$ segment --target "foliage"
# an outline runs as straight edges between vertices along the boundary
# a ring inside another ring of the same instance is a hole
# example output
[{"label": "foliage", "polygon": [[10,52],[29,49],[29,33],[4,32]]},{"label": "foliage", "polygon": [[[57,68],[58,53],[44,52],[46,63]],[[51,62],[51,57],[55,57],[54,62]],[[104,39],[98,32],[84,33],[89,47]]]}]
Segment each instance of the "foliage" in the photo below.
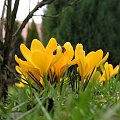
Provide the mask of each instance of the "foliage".
[{"label": "foliage", "polygon": [[60,0],[62,1],[57,0],[52,3],[53,4],[48,5],[47,10],[46,12],[45,10],[45,16],[47,16],[43,18],[42,29],[43,35],[43,39],[45,43],[49,38],[53,37],[57,38],[59,43],[64,43],[65,41],[69,41],[74,45],[79,42],[83,44],[84,45],[86,50],[89,51],[101,48],[105,51],[110,51],[111,54],[109,59],[110,63],[114,64],[114,65],[120,62],[120,56],[119,58],[120,48],[120,33],[120,19],[119,15],[120,11],[120,1],[118,0],[107,0],[97,1],[99,0],[80,0],[71,5],[69,3],[74,2],[70,0],[66,1],[64,0]]}]

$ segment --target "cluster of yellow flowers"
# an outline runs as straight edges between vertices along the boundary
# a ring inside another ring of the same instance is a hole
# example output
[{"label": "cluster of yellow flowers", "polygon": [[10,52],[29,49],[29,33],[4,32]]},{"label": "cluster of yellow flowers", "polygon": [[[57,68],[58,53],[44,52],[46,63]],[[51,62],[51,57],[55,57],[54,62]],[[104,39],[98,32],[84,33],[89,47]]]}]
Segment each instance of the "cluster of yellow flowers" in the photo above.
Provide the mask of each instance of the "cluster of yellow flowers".
[{"label": "cluster of yellow flowers", "polygon": [[[17,86],[22,87],[28,83],[24,80],[27,78],[28,78],[44,87],[45,81],[45,76],[49,76],[49,80],[52,81],[55,76],[60,80],[60,79],[68,68],[73,65],[77,64],[78,66],[78,70],[80,74],[81,78],[81,82],[85,82],[83,81],[92,74],[91,78],[95,76],[95,75],[99,73],[100,81],[103,81],[108,80],[113,76],[118,73],[119,66],[116,66],[113,70],[113,66],[107,62],[106,61],[109,55],[109,53],[107,53],[103,58],[103,51],[100,49],[96,51],[92,51],[86,55],[84,50],[83,49],[83,45],[81,44],[77,44],[75,50],[75,52],[70,42],[66,42],[63,46],[60,46],[57,42],[55,38],[51,38],[48,43],[46,47],[44,47],[42,43],[39,40],[35,39],[32,41],[30,50],[23,44],[20,45],[20,49],[22,54],[26,60],[24,61],[17,57],[17,55],[15,55],[15,59],[18,64],[16,67],[16,71],[21,75],[21,82],[16,84]],[[101,66],[102,71],[102,75],[98,70],[97,72],[97,68],[100,66]]]}]

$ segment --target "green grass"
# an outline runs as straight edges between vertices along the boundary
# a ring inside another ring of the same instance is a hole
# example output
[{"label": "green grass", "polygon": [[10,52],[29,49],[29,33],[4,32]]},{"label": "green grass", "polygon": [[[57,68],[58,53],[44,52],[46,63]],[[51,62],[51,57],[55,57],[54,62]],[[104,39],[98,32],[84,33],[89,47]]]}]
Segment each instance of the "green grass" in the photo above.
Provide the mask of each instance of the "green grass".
[{"label": "green grass", "polygon": [[84,91],[82,89],[82,85],[76,81],[76,85],[75,85],[71,87],[71,83],[70,85],[69,82],[65,82],[62,86],[59,83],[55,88],[55,85],[49,86],[46,88],[42,90],[36,92],[36,90],[29,86],[24,87],[26,88],[18,88],[15,86],[10,87],[9,89],[8,98],[6,102],[0,102],[0,120],[52,120],[119,120],[120,118],[120,77],[118,74],[117,76],[113,78],[109,81],[102,85],[95,81],[89,83]]}]

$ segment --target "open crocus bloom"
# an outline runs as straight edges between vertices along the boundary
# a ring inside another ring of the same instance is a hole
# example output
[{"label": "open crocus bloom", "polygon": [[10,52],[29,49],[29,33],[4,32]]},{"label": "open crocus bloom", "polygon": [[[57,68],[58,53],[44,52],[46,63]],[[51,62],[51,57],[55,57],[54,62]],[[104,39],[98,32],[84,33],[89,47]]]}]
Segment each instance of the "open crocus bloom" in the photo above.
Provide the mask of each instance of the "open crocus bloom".
[{"label": "open crocus bloom", "polygon": [[[62,49],[59,45],[58,47],[56,40],[53,38],[51,38],[49,42],[46,47],[46,49],[43,45],[39,40],[35,39],[32,41],[30,50],[23,44],[20,45],[20,49],[22,54],[26,60],[27,61],[24,61],[17,57],[17,55],[15,55],[15,59],[16,61],[19,65],[20,66],[16,68],[20,70],[26,75],[26,76],[31,78],[32,76],[35,77],[39,82],[40,80],[41,84],[45,84],[44,83],[41,78],[44,78],[45,74],[46,76],[48,72],[50,68],[50,67],[58,61],[62,54]],[[54,51],[56,51],[56,53],[54,56]],[[31,77],[30,75],[31,73],[32,75]]]},{"label": "open crocus bloom", "polygon": [[55,73],[58,78],[62,77],[63,74],[70,66],[74,64],[74,62],[72,60],[74,55],[74,51],[72,46],[70,42],[66,42],[62,47],[62,51],[63,53],[60,59],[54,64],[53,68]]},{"label": "open crocus bloom", "polygon": [[102,69],[102,73],[103,73],[100,79],[101,82],[108,80],[110,80],[110,78],[117,74],[119,69],[119,65],[117,65],[113,70],[113,68],[112,64],[108,64],[108,63],[107,61],[104,65],[104,67]]},{"label": "open crocus bloom", "polygon": [[94,69],[102,64],[107,60],[109,54],[108,52],[104,58],[103,56],[103,51],[101,49],[96,51],[97,52],[93,51],[91,52],[86,55],[85,56],[85,51],[83,49],[83,45],[81,44],[77,44],[75,51],[75,58],[77,61],[78,67],[80,74],[82,83],[91,73],[92,73]]}]

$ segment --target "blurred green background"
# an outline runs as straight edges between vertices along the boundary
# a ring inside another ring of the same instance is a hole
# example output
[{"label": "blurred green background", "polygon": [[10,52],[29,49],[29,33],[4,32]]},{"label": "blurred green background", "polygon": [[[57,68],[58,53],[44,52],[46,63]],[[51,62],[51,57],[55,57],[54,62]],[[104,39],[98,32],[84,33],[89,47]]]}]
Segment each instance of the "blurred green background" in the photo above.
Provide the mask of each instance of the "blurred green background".
[{"label": "blurred green background", "polygon": [[47,6],[47,10],[45,11],[45,15],[43,16],[42,29],[42,38],[45,45],[48,42],[51,37],[55,37],[60,44],[64,44],[64,42],[69,41],[70,41],[75,48],[76,43],[81,43],[84,45],[84,49],[87,52],[94,50],[100,49],[100,48],[104,50],[104,53],[109,52],[110,52],[109,60],[108,61],[114,65],[119,64],[120,60],[120,0],[55,0],[53,3]]}]

